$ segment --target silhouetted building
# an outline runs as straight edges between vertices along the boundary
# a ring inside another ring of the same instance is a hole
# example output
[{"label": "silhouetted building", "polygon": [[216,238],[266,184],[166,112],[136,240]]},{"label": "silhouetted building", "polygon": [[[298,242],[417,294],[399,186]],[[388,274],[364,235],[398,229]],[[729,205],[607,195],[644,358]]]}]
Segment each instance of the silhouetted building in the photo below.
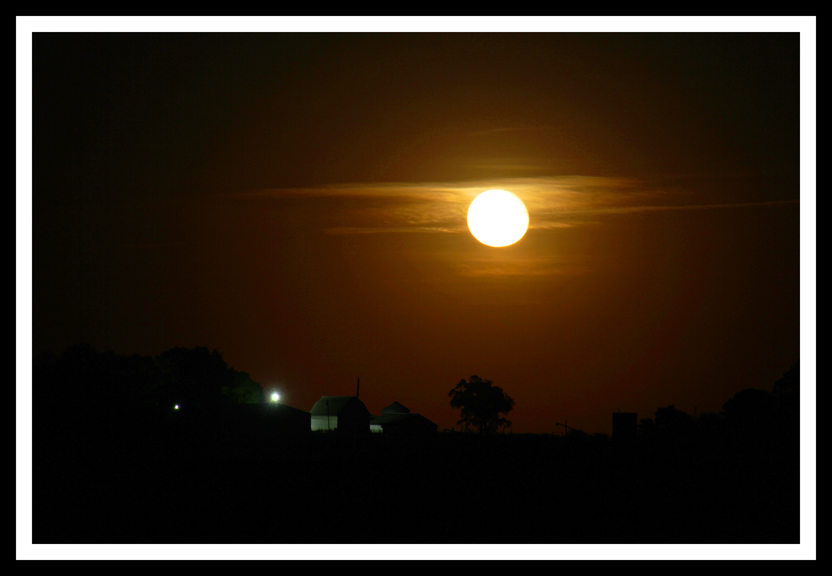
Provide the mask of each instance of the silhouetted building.
[{"label": "silhouetted building", "polygon": [[383,433],[389,435],[411,436],[435,434],[438,429],[437,425],[419,414],[412,414],[409,409],[397,402],[393,403],[382,409],[382,415],[371,418],[370,430],[375,433]]},{"label": "silhouetted building", "polygon": [[410,410],[395,400],[393,403],[382,409],[382,414],[409,414]]},{"label": "silhouetted building", "polygon": [[613,414],[613,423],[612,438],[631,438],[636,436],[638,427],[637,413],[627,413],[617,412]]},{"label": "silhouetted building", "polygon": [[313,407],[311,411],[311,430],[338,430],[342,432],[349,432],[368,433],[370,429],[370,414],[363,402],[354,396],[323,396]]}]

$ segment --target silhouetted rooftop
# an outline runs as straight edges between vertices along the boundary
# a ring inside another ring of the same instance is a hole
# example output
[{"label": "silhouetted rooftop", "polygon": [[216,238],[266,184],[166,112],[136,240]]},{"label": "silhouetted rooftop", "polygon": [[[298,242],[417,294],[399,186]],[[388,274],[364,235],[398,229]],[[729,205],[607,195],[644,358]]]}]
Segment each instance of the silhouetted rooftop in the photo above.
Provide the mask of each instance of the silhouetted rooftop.
[{"label": "silhouetted rooftop", "polygon": [[332,416],[336,415],[344,409],[353,405],[359,405],[366,410],[366,406],[356,396],[323,396],[318,400],[310,411],[313,416],[326,416],[327,414]]},{"label": "silhouetted rooftop", "polygon": [[386,407],[382,409],[382,414],[409,414],[411,410],[396,401]]}]

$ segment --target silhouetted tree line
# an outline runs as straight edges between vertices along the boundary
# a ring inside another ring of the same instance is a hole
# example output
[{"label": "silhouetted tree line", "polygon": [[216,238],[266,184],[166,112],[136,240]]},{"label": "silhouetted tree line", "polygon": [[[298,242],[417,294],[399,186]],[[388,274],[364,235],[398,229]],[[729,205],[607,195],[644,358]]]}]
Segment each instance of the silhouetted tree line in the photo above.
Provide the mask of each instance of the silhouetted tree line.
[{"label": "silhouetted tree line", "polygon": [[263,388],[246,373],[237,371],[227,365],[219,351],[210,351],[204,347],[170,349],[155,357],[98,352],[89,345],[80,344],[69,347],[59,356],[49,352],[38,356],[33,363],[33,427],[38,448],[54,443],[64,444],[78,440],[80,436],[95,438],[96,442],[107,442],[108,438],[129,433],[140,434],[153,419],[171,412],[177,403],[186,414],[211,414],[233,404],[264,402]]},{"label": "silhouetted tree line", "polygon": [[[799,541],[799,380],[796,364],[769,391],[749,389],[736,393],[718,413],[689,414],[670,406],[657,409],[654,418],[642,419],[638,437],[620,443],[606,435],[569,429],[565,439],[552,435],[499,435],[515,402],[498,387],[477,377],[462,381],[448,394],[481,435],[439,435],[412,445],[379,434],[367,445],[329,443],[311,434],[303,441],[269,433],[254,409],[222,410],[239,402],[264,402],[263,391],[247,374],[230,369],[216,350],[174,348],[154,357],[115,354],[80,345],[36,358],[34,369],[33,519],[36,542],[192,543],[263,542],[468,542],[593,543],[750,543]],[[378,523],[367,507],[388,506],[403,494],[409,494],[418,505],[407,509],[407,522]],[[252,478],[268,478],[271,490],[252,499]],[[494,514],[493,495],[501,490],[512,495],[510,504]]]},{"label": "silhouetted tree line", "polygon": [[721,444],[728,442],[748,448],[773,448],[796,449],[799,443],[799,365],[795,364],[775,383],[771,392],[761,389],[750,388],[742,390],[725,402],[720,413],[704,412],[692,415],[678,409],[673,405],[657,408],[654,418],[640,419],[639,434],[643,439],[661,442],[708,444]]},{"label": "silhouetted tree line", "polygon": [[262,403],[264,399],[262,387],[251,379],[247,373],[237,371],[227,365],[218,349],[211,351],[204,347],[187,348],[175,347],[155,357],[132,355],[118,355],[112,352],[98,352],[89,345],[81,344],[68,347],[60,357],[46,352],[34,360],[33,382],[36,401],[66,406],[83,404],[100,408],[113,407],[127,408],[123,403],[161,406],[176,403],[193,408],[203,408],[232,403]]}]

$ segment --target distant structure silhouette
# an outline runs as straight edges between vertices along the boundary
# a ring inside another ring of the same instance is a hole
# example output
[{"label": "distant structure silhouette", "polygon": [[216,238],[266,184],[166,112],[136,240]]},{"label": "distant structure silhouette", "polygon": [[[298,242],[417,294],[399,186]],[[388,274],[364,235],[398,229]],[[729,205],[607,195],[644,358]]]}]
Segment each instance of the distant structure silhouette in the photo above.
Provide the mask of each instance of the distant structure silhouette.
[{"label": "distant structure silhouette", "polygon": [[394,402],[382,409],[382,414],[408,414],[412,411],[395,400]]},{"label": "distant structure silhouette", "polygon": [[311,409],[311,431],[321,430],[328,431],[337,430],[343,432],[370,433],[370,414],[363,402],[359,400],[357,396],[322,396]]},{"label": "distant structure silhouette", "polygon": [[370,432],[398,436],[418,436],[435,434],[438,430],[438,425],[419,414],[414,414],[406,407],[396,401],[382,409],[381,415],[372,417],[370,424]]},{"label": "distant structure silhouette", "polygon": [[570,430],[576,432],[578,432],[578,430],[569,426],[568,425],[568,420],[565,420],[565,423],[560,423],[556,422],[555,427],[560,426],[564,428],[563,435],[566,436],[569,432]]}]

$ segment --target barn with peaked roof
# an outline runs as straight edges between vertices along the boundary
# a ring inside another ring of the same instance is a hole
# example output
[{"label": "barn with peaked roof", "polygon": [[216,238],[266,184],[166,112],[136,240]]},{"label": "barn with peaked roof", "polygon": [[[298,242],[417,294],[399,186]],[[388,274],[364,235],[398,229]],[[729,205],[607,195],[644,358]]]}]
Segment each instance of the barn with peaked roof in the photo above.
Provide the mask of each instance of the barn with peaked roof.
[{"label": "barn with peaked roof", "polygon": [[311,416],[311,430],[336,430],[343,432],[370,433],[370,414],[363,402],[355,396],[323,396],[313,407],[310,412]]}]

